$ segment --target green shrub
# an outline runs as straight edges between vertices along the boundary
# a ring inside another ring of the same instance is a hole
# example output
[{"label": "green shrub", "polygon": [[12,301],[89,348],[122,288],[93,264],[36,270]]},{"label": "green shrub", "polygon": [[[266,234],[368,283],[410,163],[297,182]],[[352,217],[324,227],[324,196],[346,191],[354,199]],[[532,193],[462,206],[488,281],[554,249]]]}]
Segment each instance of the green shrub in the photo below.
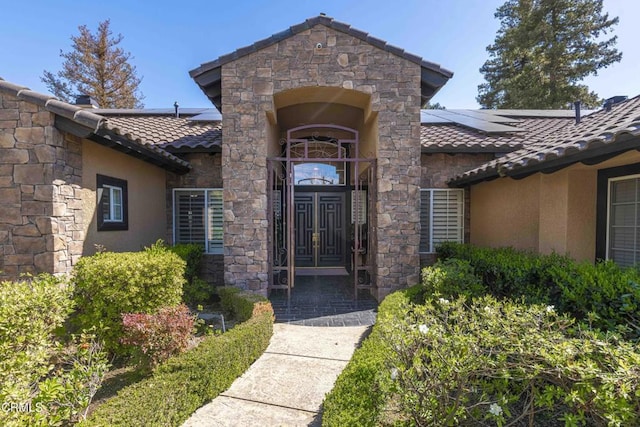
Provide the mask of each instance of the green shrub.
[{"label": "green shrub", "polygon": [[412,300],[417,303],[424,302],[425,297],[437,296],[456,297],[460,295],[475,296],[479,296],[487,292],[481,280],[474,272],[473,268],[469,262],[465,260],[451,259],[437,261],[433,266],[425,267],[422,271],[422,298]]},{"label": "green shrub", "polygon": [[180,256],[186,263],[184,276],[188,283],[199,276],[201,268],[201,264],[203,256],[204,250],[202,246],[197,244],[177,244],[168,248],[170,250]]},{"label": "green shrub", "polygon": [[168,248],[173,252],[177,254],[186,262],[185,275],[185,280],[183,296],[184,301],[192,307],[198,304],[210,302],[215,292],[213,286],[199,277],[203,255],[203,246],[196,244],[178,244]]},{"label": "green shrub", "polygon": [[259,295],[243,291],[239,288],[229,286],[231,287],[221,287],[217,289],[225,316],[236,319],[237,321],[242,322],[250,318],[253,312],[255,303],[266,300],[265,298]]},{"label": "green shrub", "polygon": [[483,284],[489,293],[499,298],[523,298],[526,302],[553,305],[560,311],[567,313],[579,320],[589,321],[592,326],[603,330],[618,331],[624,334],[625,338],[636,340],[640,338],[640,317],[637,313],[640,306],[640,272],[633,268],[620,268],[612,262],[591,263],[577,263],[569,258],[555,254],[547,255],[539,255],[507,248],[490,249],[452,243],[446,243],[437,248],[441,259],[455,258],[468,261],[477,276],[482,277]]},{"label": "green shrub", "polygon": [[215,289],[211,284],[204,280],[197,277],[188,282],[185,282],[184,289],[184,295],[183,297],[184,301],[192,307],[195,307],[200,304],[211,303],[215,294]]},{"label": "green shrub", "polygon": [[273,312],[269,303],[263,297],[260,303],[255,304],[254,315],[247,321],[237,325],[225,334],[209,336],[194,349],[170,359],[164,364],[159,366],[152,376],[120,391],[118,395],[97,408],[85,425],[92,426],[179,426],[197,409],[217,396],[231,385],[264,351],[268,345],[272,334],[273,324]]},{"label": "green shrub", "polygon": [[595,327],[605,330],[617,330],[626,336],[636,338],[640,337],[640,275],[637,269],[630,268],[622,269],[611,261],[594,264],[584,263],[551,268],[549,272],[553,282],[561,291],[557,304],[560,309],[570,313],[578,319],[587,320]]},{"label": "green shrub", "polygon": [[473,267],[475,274],[482,278],[483,283],[494,296],[502,298],[522,298],[531,303],[547,303],[558,297],[558,289],[550,285],[549,269],[553,266],[563,266],[573,262],[568,258],[556,254],[548,255],[539,255],[532,252],[516,250],[512,248],[483,248],[449,242],[441,244],[437,249],[440,259],[454,258],[468,261]]},{"label": "green shrub", "polygon": [[54,331],[61,326],[72,309],[71,290],[61,280],[49,275],[41,275],[29,280],[14,282],[4,281],[0,283],[0,383],[2,387],[3,401],[23,401],[29,397],[30,385],[48,373],[50,369],[49,362],[57,350],[54,344]]},{"label": "green shrub", "polygon": [[392,419],[406,424],[432,426],[451,425],[511,425],[525,419],[528,425],[635,425],[640,415],[640,354],[636,347],[613,336],[572,327],[573,321],[568,317],[557,314],[553,307],[509,302],[499,302],[490,295],[470,301],[464,297],[451,301],[443,298],[428,300],[422,305],[412,305],[406,298],[402,305],[402,314],[379,324],[381,340],[389,344],[387,369],[392,371],[393,393],[388,400],[396,412]]},{"label": "green shrub", "polygon": [[77,421],[83,414],[100,384],[107,368],[106,354],[101,351],[101,345],[89,334],[82,334],[78,337],[73,337],[63,345],[61,333],[62,326],[72,309],[71,288],[61,279],[45,274],[16,282],[0,282],[0,401],[3,405],[0,415],[0,424],[7,426],[38,425],[58,425],[62,423]]},{"label": "green shrub", "polygon": [[74,268],[73,279],[75,286],[74,300],[77,306],[76,321],[81,328],[96,327],[108,350],[119,354],[124,350],[119,340],[122,336],[121,313],[154,313],[161,307],[177,305],[181,302],[185,263],[179,256],[158,245],[154,245],[140,252],[119,253],[105,252],[80,259]]}]

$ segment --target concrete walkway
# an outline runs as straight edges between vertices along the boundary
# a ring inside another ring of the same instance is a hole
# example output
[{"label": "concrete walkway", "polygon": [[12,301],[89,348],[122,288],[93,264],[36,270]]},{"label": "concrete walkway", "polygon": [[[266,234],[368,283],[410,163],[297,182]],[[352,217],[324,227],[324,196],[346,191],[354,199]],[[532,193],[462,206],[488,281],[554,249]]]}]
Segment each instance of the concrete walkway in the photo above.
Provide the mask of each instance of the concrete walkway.
[{"label": "concrete walkway", "polygon": [[354,351],[370,326],[324,327],[305,326],[277,322],[274,326],[274,334],[266,351],[230,388],[208,404],[196,411],[183,426],[262,426],[321,426],[320,408],[325,395],[331,390],[336,379],[350,359]]}]

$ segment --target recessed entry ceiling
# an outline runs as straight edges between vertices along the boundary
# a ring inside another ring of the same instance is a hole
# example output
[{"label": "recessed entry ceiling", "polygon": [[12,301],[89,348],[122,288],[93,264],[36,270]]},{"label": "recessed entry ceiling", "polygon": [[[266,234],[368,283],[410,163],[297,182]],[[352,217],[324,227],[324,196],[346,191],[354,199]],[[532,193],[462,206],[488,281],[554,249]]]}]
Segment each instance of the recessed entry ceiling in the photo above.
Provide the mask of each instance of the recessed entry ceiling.
[{"label": "recessed entry ceiling", "polygon": [[362,127],[364,114],[362,109],[343,104],[329,103],[312,103],[314,102],[292,105],[278,109],[277,114],[278,127],[282,130],[291,129],[302,125],[319,124],[333,124],[358,129]]}]

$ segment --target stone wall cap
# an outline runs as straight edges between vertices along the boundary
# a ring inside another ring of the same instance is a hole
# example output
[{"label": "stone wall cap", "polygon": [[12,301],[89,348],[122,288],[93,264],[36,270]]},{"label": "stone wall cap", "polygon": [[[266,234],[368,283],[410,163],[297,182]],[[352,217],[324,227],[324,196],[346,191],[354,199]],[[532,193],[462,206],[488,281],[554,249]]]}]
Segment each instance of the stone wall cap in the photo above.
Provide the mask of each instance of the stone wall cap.
[{"label": "stone wall cap", "polygon": [[24,89],[19,92],[17,96],[20,99],[24,101],[45,107],[47,102],[51,100],[55,100],[56,98],[50,95],[44,94],[27,89]]},{"label": "stone wall cap", "polygon": [[17,85],[7,81],[0,77],[0,92],[9,94],[17,97],[19,92],[22,90],[28,90],[28,88],[23,86]]},{"label": "stone wall cap", "polygon": [[138,147],[134,150],[124,151],[146,161],[157,162],[157,157],[165,159],[160,166],[167,167],[184,171],[190,169],[189,163],[175,156],[157,145],[143,143],[141,138],[135,135],[135,133],[110,123],[108,118],[78,106],[59,100],[53,96],[33,91],[26,87],[14,84],[0,78],[0,93],[5,93],[15,97],[20,100],[43,107],[45,110],[58,116],[69,120],[85,128],[90,129],[93,134],[103,138],[109,138],[109,131],[114,135],[122,136],[130,143]]}]

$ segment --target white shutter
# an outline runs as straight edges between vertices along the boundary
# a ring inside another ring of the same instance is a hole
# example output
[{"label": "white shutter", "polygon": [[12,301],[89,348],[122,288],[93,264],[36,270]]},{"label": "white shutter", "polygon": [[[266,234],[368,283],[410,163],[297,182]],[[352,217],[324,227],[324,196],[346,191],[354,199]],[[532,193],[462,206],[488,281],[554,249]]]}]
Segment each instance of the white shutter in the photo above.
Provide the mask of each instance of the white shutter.
[{"label": "white shutter", "polygon": [[464,191],[460,189],[429,189],[421,191],[421,209],[420,216],[422,233],[421,231],[420,252],[435,252],[435,245],[442,242],[451,241],[462,243],[464,239]]},{"label": "white shutter", "polygon": [[636,177],[610,180],[610,191],[609,220],[607,258],[611,259],[619,265],[625,267],[635,265],[640,259],[639,233],[640,229],[640,199],[639,195],[640,189],[640,179]]},{"label": "white shutter", "polygon": [[359,190],[358,199],[358,205],[356,205],[356,190],[351,190],[351,223],[354,224],[356,216],[356,207],[359,206],[358,213],[358,223],[361,225],[367,223],[367,194],[366,190]]},{"label": "white shutter", "polygon": [[223,239],[224,235],[223,228],[223,194],[222,190],[208,190],[208,231],[207,240],[208,248],[207,252],[211,254],[223,254]]},{"label": "white shutter", "polygon": [[204,215],[205,205],[205,192],[197,190],[175,190],[174,197],[174,215],[175,237],[175,243],[193,243],[205,245],[205,219]]}]

